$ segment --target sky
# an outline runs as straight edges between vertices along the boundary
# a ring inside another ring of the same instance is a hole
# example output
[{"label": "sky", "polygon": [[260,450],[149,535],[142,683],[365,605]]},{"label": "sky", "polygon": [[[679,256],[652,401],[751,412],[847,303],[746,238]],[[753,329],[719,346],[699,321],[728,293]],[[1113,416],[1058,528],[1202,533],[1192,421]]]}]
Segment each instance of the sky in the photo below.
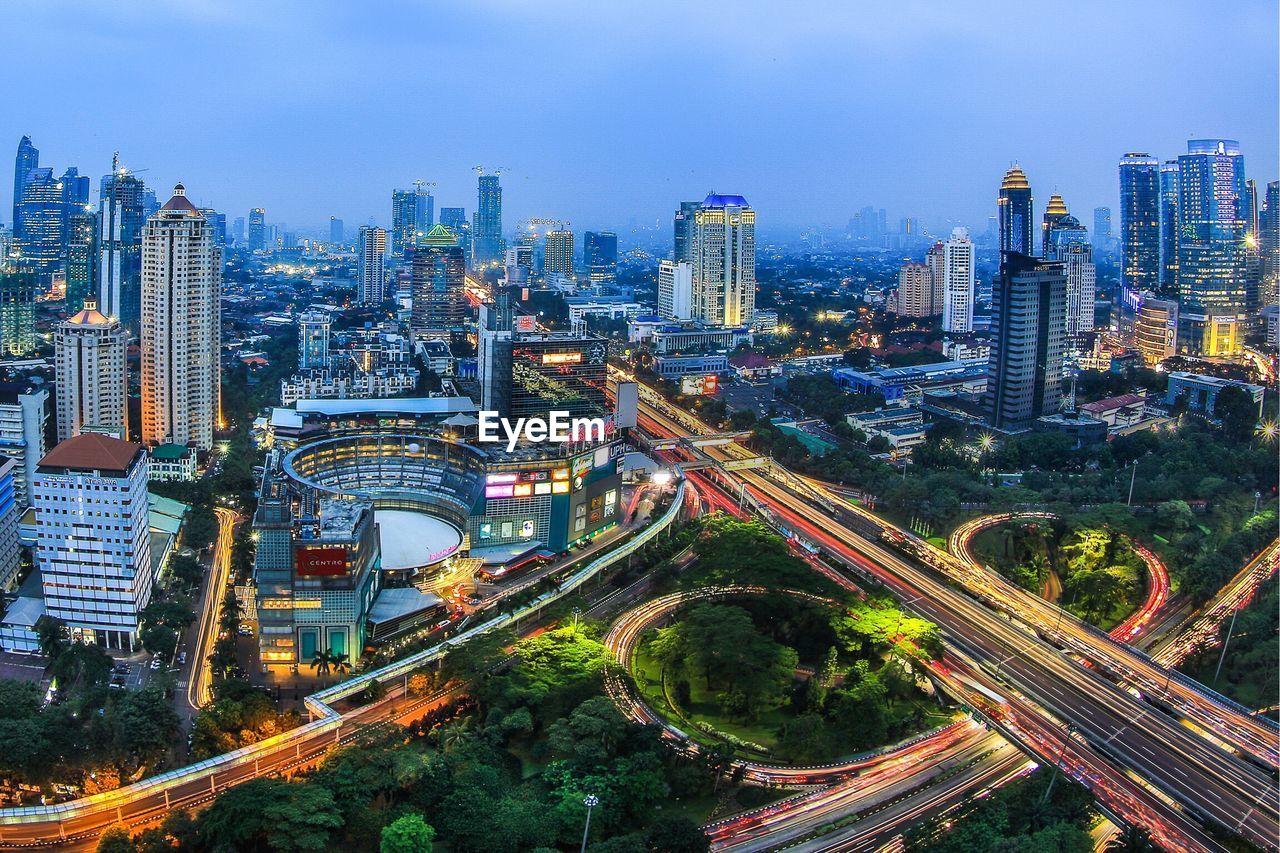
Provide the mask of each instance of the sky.
[{"label": "sky", "polygon": [[[756,210],[760,232],[842,226],[862,206],[886,207],[891,224],[906,215],[985,228],[1003,172],[1017,160],[1031,180],[1038,212],[1056,190],[1087,226],[1097,205],[1118,206],[1117,161],[1127,150],[1174,158],[1190,136],[1239,139],[1249,175],[1262,183],[1277,178],[1277,4],[1272,0],[1049,3],[917,0],[839,2],[578,0],[532,3],[513,0],[338,2],[327,0],[140,0],[126,3],[12,0],[6,4],[0,144],[11,151],[26,133],[58,173],[71,164],[95,179],[109,170],[113,150],[164,198],[179,179],[195,201],[238,217],[255,205],[292,230],[320,229],[336,214],[352,229],[370,219],[389,225],[391,189],[434,180],[437,206],[475,207],[476,165],[503,172],[505,228],[534,216],[566,220],[574,230],[667,223],[679,202],[712,192],[743,194]],[[0,222],[11,220],[11,180],[0,180]]]}]

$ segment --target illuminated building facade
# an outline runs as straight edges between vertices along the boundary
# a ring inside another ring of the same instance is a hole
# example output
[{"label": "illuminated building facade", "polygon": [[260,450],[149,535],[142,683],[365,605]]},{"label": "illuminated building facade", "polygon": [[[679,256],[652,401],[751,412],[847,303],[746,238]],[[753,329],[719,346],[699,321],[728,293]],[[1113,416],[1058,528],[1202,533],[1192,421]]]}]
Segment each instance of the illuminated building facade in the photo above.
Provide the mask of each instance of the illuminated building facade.
[{"label": "illuminated building facade", "polygon": [[964,334],[973,331],[973,318],[976,295],[974,247],[967,229],[959,227],[954,229],[943,247],[943,332]]},{"label": "illuminated building facade", "polygon": [[385,260],[387,245],[387,233],[384,229],[374,226],[361,226],[358,237],[357,260],[357,298],[362,305],[380,305],[386,298],[386,283]]},{"label": "illuminated building facade", "polygon": [[573,231],[562,229],[548,231],[545,236],[545,244],[543,268],[544,275],[548,276],[558,273],[570,278],[574,276],[574,236]]},{"label": "illuminated building facade", "polygon": [[44,284],[50,283],[61,264],[64,218],[63,189],[61,181],[53,175],[52,169],[36,167],[30,170],[23,183],[21,201],[17,209],[15,244],[18,250],[21,265],[37,274]]},{"label": "illuminated building facade", "polygon": [[755,246],[755,212],[742,196],[711,194],[706,197],[694,214],[691,254],[693,281],[693,315],[695,319],[712,326],[743,326],[749,324],[755,308],[756,267]]},{"label": "illuminated building facade", "polygon": [[481,175],[478,180],[477,209],[471,235],[474,243],[472,263],[478,268],[501,264],[504,258],[504,248],[502,234],[502,190],[498,175]]},{"label": "illuminated building facade", "polygon": [[1042,219],[1042,225],[1041,257],[1050,257],[1051,235],[1058,222],[1070,214],[1062,196],[1054,192],[1051,196]]},{"label": "illuminated building facade", "polygon": [[150,600],[154,581],[147,496],[148,460],[142,446],[94,433],[85,433],[60,443],[40,460],[34,483],[34,503],[36,515],[36,557],[41,573],[46,613],[67,623],[72,640],[95,643],[113,650],[131,651],[138,638],[139,616]]},{"label": "illuminated building facade", "polygon": [[674,214],[674,251],[673,258],[676,263],[692,263],[693,257],[693,238],[695,222],[695,215],[701,204],[695,201],[680,202],[680,207]]},{"label": "illuminated building facade", "polygon": [[998,196],[999,247],[1002,263],[1008,251],[1032,256],[1036,252],[1033,240],[1033,199],[1028,179],[1020,166],[1015,164],[1003,177]]},{"label": "illuminated building facade", "polygon": [[507,418],[546,417],[550,410],[565,411],[572,417],[602,415],[607,409],[605,394],[607,341],[599,336],[551,332],[516,332],[511,340],[509,397],[507,407],[497,409]]},{"label": "illuminated building facade", "polygon": [[147,221],[143,236],[141,369],[142,401],[142,439],[149,446],[171,443],[184,444],[203,452],[211,449],[220,389],[220,315],[221,253],[214,243],[208,223],[186,196],[180,183],[167,203]]},{"label": "illuminated building facade", "polygon": [[1061,261],[1067,277],[1065,334],[1072,336],[1093,330],[1095,325],[1094,316],[1096,289],[1096,268],[1093,258],[1093,247],[1086,229],[1069,212],[1057,217],[1048,235],[1048,243],[1045,248],[1045,259]]},{"label": "illuminated building facade", "polygon": [[299,338],[299,359],[298,366],[300,370],[317,369],[325,369],[329,363],[330,332],[332,323],[331,315],[326,311],[318,309],[309,309],[298,316]]},{"label": "illuminated building facade", "polygon": [[1169,160],[1161,164],[1159,174],[1160,205],[1159,210],[1160,244],[1160,292],[1165,295],[1177,294],[1179,225],[1178,211],[1179,207],[1179,166],[1177,160]]},{"label": "illuminated building facade", "polygon": [[1028,429],[1038,417],[1057,414],[1060,405],[1064,360],[1064,340],[1066,304],[1066,276],[1061,263],[1045,261],[1019,253],[1009,253],[1004,259],[1003,269],[993,290],[992,336],[985,404],[994,427],[1003,430]]},{"label": "illuminated building facade", "polygon": [[1244,163],[1238,143],[1233,140],[1202,139],[1188,141],[1188,153],[1179,157],[1178,213],[1179,217],[1178,274],[1178,292],[1184,306],[1197,306],[1210,314],[1238,314],[1246,309],[1246,232]]},{"label": "illuminated building facade", "polygon": [[464,254],[456,235],[443,225],[438,225],[419,238],[413,252],[411,274],[412,309],[410,326],[414,338],[448,337],[453,330],[463,328],[467,317],[467,310]]},{"label": "illuminated building facade", "polygon": [[69,218],[66,251],[65,282],[65,309],[68,315],[78,313],[84,306],[87,299],[97,303],[98,238],[98,216],[91,208],[83,206]]},{"label": "illuminated building facade", "polygon": [[583,264],[591,285],[597,287],[614,285],[617,278],[618,256],[617,235],[612,232],[600,232],[588,231],[583,234]]},{"label": "illuminated building facade", "polygon": [[251,209],[248,224],[248,247],[251,252],[264,251],[267,247],[266,227],[265,218],[265,209],[259,207]]},{"label": "illuminated building facade", "polygon": [[56,403],[58,438],[62,441],[78,435],[83,427],[100,427],[123,436],[127,434],[127,352],[128,334],[118,320],[108,317],[97,310],[95,302],[91,298],[84,308],[58,325],[55,333]]},{"label": "illuminated building facade", "polygon": [[137,177],[122,168],[114,160],[112,173],[103,177],[100,184],[99,215],[100,230],[99,239],[98,308],[106,315],[117,319],[134,334],[138,331],[141,311],[141,240],[146,217],[146,187]]},{"label": "illuminated building facade", "polygon": [[405,256],[405,251],[417,245],[418,238],[426,234],[434,224],[434,197],[420,185],[411,190],[394,190],[392,194],[392,214],[391,251],[394,258],[401,261]]},{"label": "illuminated building facade", "polygon": [[686,262],[662,259],[659,263],[657,298],[657,313],[665,319],[683,321],[692,319],[693,277],[692,265]]},{"label": "illuminated building facade", "polygon": [[1160,262],[1161,235],[1160,212],[1160,165],[1158,160],[1145,153],[1126,153],[1119,165],[1121,209],[1120,213],[1122,286],[1132,294],[1158,290],[1161,273]]},{"label": "illuminated building facade", "polygon": [[1263,209],[1259,218],[1259,233],[1258,240],[1261,259],[1261,272],[1259,302],[1263,310],[1280,302],[1280,181],[1272,181],[1267,184]]},{"label": "illuminated building facade", "polygon": [[36,273],[23,266],[16,269],[0,270],[0,354],[12,356],[27,356],[36,350],[36,334],[35,305],[39,289]]},{"label": "illuminated building facade", "polygon": [[925,264],[907,263],[899,269],[898,284],[893,303],[893,309],[899,316],[918,317],[927,317],[935,314],[933,299],[934,289],[933,275],[929,266]]},{"label": "illuminated building facade", "polygon": [[18,145],[15,158],[12,223],[12,231],[15,241],[20,241],[22,237],[22,224],[20,211],[23,192],[27,178],[31,171],[39,167],[39,151],[33,144],[28,136],[23,136]]},{"label": "illuminated building facade", "polygon": [[1146,365],[1155,366],[1176,354],[1179,320],[1179,306],[1177,300],[1160,298],[1149,292],[1144,294],[1142,304],[1135,319],[1134,343]]}]

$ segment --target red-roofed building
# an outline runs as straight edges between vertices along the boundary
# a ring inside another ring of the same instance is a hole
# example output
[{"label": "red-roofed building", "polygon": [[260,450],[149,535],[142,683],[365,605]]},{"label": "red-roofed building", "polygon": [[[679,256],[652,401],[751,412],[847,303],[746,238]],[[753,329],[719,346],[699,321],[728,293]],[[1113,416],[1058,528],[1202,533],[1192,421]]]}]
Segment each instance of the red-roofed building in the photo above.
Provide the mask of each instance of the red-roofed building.
[{"label": "red-roofed building", "polygon": [[781,375],[782,371],[779,364],[761,353],[751,350],[746,350],[733,355],[729,360],[730,365],[740,378],[748,380],[756,380]]},{"label": "red-roofed building", "polygon": [[1146,415],[1147,395],[1131,393],[1078,406],[1080,411],[1107,423],[1110,429],[1129,427],[1143,420]]}]

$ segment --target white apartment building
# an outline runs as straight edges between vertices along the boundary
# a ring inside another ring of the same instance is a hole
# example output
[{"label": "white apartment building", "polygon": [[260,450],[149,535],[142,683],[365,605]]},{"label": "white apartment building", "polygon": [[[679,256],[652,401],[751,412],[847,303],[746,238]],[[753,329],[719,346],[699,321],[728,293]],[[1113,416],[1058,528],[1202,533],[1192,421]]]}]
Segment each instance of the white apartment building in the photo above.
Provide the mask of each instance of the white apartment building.
[{"label": "white apartment building", "polygon": [[359,301],[366,305],[377,305],[382,303],[386,296],[385,257],[387,249],[387,233],[385,229],[369,226],[362,226],[359,232],[358,247],[357,294]]},{"label": "white apartment building", "polygon": [[118,321],[98,311],[94,300],[87,300],[84,309],[59,324],[55,332],[56,404],[59,441],[78,435],[84,426],[94,426],[123,433],[127,426],[127,332]]},{"label": "white apartment building", "polygon": [[48,417],[48,391],[42,388],[18,388],[0,389],[0,455],[14,460],[17,467],[14,473],[15,500],[20,508],[30,505],[37,464],[46,451],[46,428]]},{"label": "white apartment building", "polygon": [[755,212],[741,195],[710,194],[706,197],[694,216],[692,255],[691,259],[693,270],[692,302],[693,318],[711,326],[745,326],[750,323],[755,304],[756,268],[754,231],[755,225]]},{"label": "white apartment building", "polygon": [[943,332],[968,333],[973,330],[973,319],[976,293],[975,286],[975,266],[974,247],[966,228],[956,227],[944,245]]},{"label": "white apartment building", "polygon": [[667,260],[661,260],[659,264],[657,298],[657,313],[666,319],[683,321],[692,319],[693,268],[690,263]]},{"label": "white apartment building", "polygon": [[34,488],[36,519],[36,561],[42,576],[45,612],[67,623],[73,640],[96,643],[110,649],[129,650],[137,638],[139,612],[149,603],[154,579],[151,557],[147,487],[148,472],[147,455],[141,445],[94,433],[83,433],[60,443],[40,460]]},{"label": "white apartment building", "polygon": [[221,255],[206,220],[186,197],[180,183],[167,203],[147,221],[143,233],[142,260],[141,359],[143,443],[150,447],[170,443],[185,444],[204,452],[211,448],[220,392],[219,371]]}]

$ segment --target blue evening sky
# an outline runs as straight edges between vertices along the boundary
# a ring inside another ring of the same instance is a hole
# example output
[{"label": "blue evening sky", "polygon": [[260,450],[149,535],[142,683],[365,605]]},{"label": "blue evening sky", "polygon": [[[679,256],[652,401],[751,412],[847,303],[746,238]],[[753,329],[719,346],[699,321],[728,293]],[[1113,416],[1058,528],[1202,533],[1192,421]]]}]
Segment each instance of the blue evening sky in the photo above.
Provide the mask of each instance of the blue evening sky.
[{"label": "blue evening sky", "polygon": [[[1277,177],[1277,5],[1273,0],[1076,2],[776,2],[589,0],[436,2],[302,0],[123,2],[16,0],[5,5],[0,78],[6,81],[0,136],[4,164],[23,133],[31,135],[46,166],[77,165],[97,182],[115,151],[164,197],[179,178],[196,201],[242,217],[251,205],[266,206],[269,219],[304,231],[338,214],[352,228],[372,216],[386,225],[392,186],[436,180],[437,206],[475,206],[475,165],[504,168],[506,229],[530,215],[568,219],[575,229],[667,222],[678,202],[714,191],[744,194],[759,212],[761,230],[843,224],[861,206],[886,207],[891,223],[906,214],[985,227],[1003,170],[1018,159],[1031,179],[1039,212],[1055,188],[1088,226],[1094,205],[1117,205],[1116,161],[1128,149],[1175,157],[1191,135],[1240,139],[1249,175],[1263,183]],[[0,180],[0,222],[10,220],[10,179]]]}]

